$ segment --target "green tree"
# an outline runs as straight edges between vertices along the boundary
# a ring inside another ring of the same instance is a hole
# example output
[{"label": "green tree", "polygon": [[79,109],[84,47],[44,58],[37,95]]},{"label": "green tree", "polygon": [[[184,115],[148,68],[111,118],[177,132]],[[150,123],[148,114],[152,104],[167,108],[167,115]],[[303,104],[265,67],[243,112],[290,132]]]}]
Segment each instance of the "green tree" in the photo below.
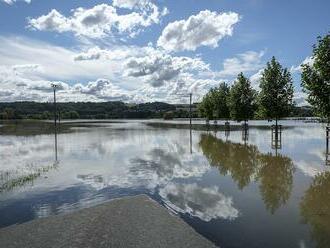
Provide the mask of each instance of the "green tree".
[{"label": "green tree", "polygon": [[173,115],[174,115],[172,111],[169,111],[163,114],[163,119],[166,120],[172,120],[173,119]]},{"label": "green tree", "polygon": [[275,119],[277,124],[278,119],[287,116],[290,112],[293,106],[293,94],[294,92],[291,74],[287,68],[283,68],[279,62],[273,56],[271,60],[267,65],[262,74],[260,82],[259,106],[260,115],[264,118],[271,119]]},{"label": "green tree", "polygon": [[214,113],[213,114],[214,108],[214,104],[212,95],[212,91],[210,91],[204,96],[202,101],[199,105],[198,108],[200,113],[202,117],[206,117],[209,120],[213,119]]},{"label": "green tree", "polygon": [[5,108],[4,111],[4,116],[6,116],[6,118],[10,120],[14,119],[18,119],[18,116],[16,112],[13,108]]},{"label": "green tree", "polygon": [[327,118],[329,124],[330,122],[330,33],[323,38],[318,36],[318,44],[313,46],[313,53],[312,57],[313,63],[312,65],[306,64],[302,65],[302,86],[304,90],[308,95],[308,101],[314,108],[319,116]]},{"label": "green tree", "polygon": [[5,112],[1,112],[0,115],[0,120],[4,120],[8,119],[7,113]]},{"label": "green tree", "polygon": [[44,111],[41,116],[42,119],[51,119],[52,118],[52,114],[48,111]]},{"label": "green tree", "polygon": [[78,112],[76,111],[70,111],[70,118],[73,119],[79,119],[80,117]]},{"label": "green tree", "polygon": [[61,117],[64,119],[79,119],[80,117],[78,112],[76,111],[70,111],[62,113],[61,112]]},{"label": "green tree", "polygon": [[215,114],[217,118],[222,119],[229,119],[230,117],[230,110],[228,104],[228,103],[230,88],[226,83],[221,83],[215,90],[213,94],[214,108]]},{"label": "green tree", "polygon": [[245,121],[245,122],[254,117],[254,113],[256,108],[256,91],[252,89],[249,79],[244,76],[243,73],[240,73],[237,78],[230,90],[229,101],[229,105],[231,118],[237,121]]}]

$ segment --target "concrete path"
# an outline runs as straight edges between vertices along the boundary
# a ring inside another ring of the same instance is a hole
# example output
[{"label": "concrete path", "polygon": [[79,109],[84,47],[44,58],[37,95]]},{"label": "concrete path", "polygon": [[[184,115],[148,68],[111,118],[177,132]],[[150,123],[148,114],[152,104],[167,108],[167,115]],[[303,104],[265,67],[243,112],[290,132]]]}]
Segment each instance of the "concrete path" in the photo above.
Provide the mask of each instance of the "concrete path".
[{"label": "concrete path", "polygon": [[104,248],[102,247],[125,248],[135,247],[148,248],[168,247],[175,248],[194,248],[215,247],[212,243],[197,233],[188,225],[179,218],[170,214],[168,210],[144,195],[140,195],[111,201],[107,203],[90,208],[77,211],[73,213],[69,214],[54,216],[35,220],[20,225],[16,225],[0,229],[0,248],[46,248],[50,247],[55,248]]}]

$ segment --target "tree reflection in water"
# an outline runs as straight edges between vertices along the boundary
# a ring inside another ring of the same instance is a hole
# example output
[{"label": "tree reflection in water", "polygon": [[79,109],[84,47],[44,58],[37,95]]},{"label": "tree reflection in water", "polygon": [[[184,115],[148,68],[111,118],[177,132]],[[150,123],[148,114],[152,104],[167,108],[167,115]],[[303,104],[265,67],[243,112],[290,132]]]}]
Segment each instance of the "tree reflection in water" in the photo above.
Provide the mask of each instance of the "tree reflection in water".
[{"label": "tree reflection in water", "polygon": [[284,205],[289,198],[292,189],[294,168],[293,164],[290,158],[281,155],[263,154],[253,145],[246,145],[237,143],[233,143],[229,141],[223,141],[210,134],[202,134],[199,144],[203,153],[211,165],[217,167],[219,171],[222,175],[226,175],[230,174],[233,179],[241,190],[245,187],[250,184],[251,180],[254,180],[260,183],[260,193],[267,209],[273,214],[280,206]]},{"label": "tree reflection in water", "polygon": [[292,189],[293,183],[293,179],[294,167],[292,162],[290,158],[284,156],[278,155],[274,156],[271,154],[260,154],[258,161],[258,172],[257,179],[260,183],[260,186],[259,186],[262,197],[267,209],[274,213],[278,208],[286,203],[290,196]]},{"label": "tree reflection in water", "polygon": [[311,228],[312,237],[317,243],[317,247],[322,248],[329,247],[330,241],[330,172],[325,172],[320,174],[319,174],[314,178],[310,188],[306,191],[304,196],[300,205],[301,210],[301,214],[304,222],[310,224]]},{"label": "tree reflection in water", "polygon": [[199,144],[201,148],[203,153],[209,161],[210,164],[217,167],[222,175],[226,175],[230,174],[235,182],[237,183],[239,188],[242,189],[249,184],[251,179],[252,175],[256,173],[256,168],[257,157],[258,151],[256,146],[248,146],[241,144],[228,141],[225,142],[221,140],[210,134],[202,134]]}]

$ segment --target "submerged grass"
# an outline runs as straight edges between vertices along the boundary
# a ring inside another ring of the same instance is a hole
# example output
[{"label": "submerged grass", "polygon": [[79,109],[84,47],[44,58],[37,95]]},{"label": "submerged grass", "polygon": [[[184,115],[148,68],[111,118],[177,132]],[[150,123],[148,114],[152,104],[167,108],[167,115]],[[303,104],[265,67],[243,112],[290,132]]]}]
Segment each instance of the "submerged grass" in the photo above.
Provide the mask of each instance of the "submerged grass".
[{"label": "submerged grass", "polygon": [[26,175],[21,176],[17,177],[11,175],[16,173],[18,172],[11,172],[7,171],[0,174],[0,193],[10,191],[18,187],[20,187],[24,186],[29,183],[33,183],[35,180],[51,170],[57,168],[58,164],[54,163],[53,165],[46,166],[37,168],[32,172]]}]

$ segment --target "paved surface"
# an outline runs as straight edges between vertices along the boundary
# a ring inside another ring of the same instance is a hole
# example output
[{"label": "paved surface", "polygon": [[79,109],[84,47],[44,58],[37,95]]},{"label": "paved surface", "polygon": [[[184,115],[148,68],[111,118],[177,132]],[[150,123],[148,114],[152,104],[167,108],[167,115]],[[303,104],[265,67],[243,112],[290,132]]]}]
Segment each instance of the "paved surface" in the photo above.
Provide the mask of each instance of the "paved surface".
[{"label": "paved surface", "polygon": [[54,216],[35,220],[20,225],[16,225],[0,229],[0,248],[46,248],[50,247],[55,248],[91,248],[101,248],[105,247],[124,248],[136,247],[147,248],[167,247],[176,248],[194,248],[215,247],[212,243],[198,234],[187,224],[177,217],[170,214],[168,210],[144,195],[119,199],[94,207],[77,211],[70,214]]}]

